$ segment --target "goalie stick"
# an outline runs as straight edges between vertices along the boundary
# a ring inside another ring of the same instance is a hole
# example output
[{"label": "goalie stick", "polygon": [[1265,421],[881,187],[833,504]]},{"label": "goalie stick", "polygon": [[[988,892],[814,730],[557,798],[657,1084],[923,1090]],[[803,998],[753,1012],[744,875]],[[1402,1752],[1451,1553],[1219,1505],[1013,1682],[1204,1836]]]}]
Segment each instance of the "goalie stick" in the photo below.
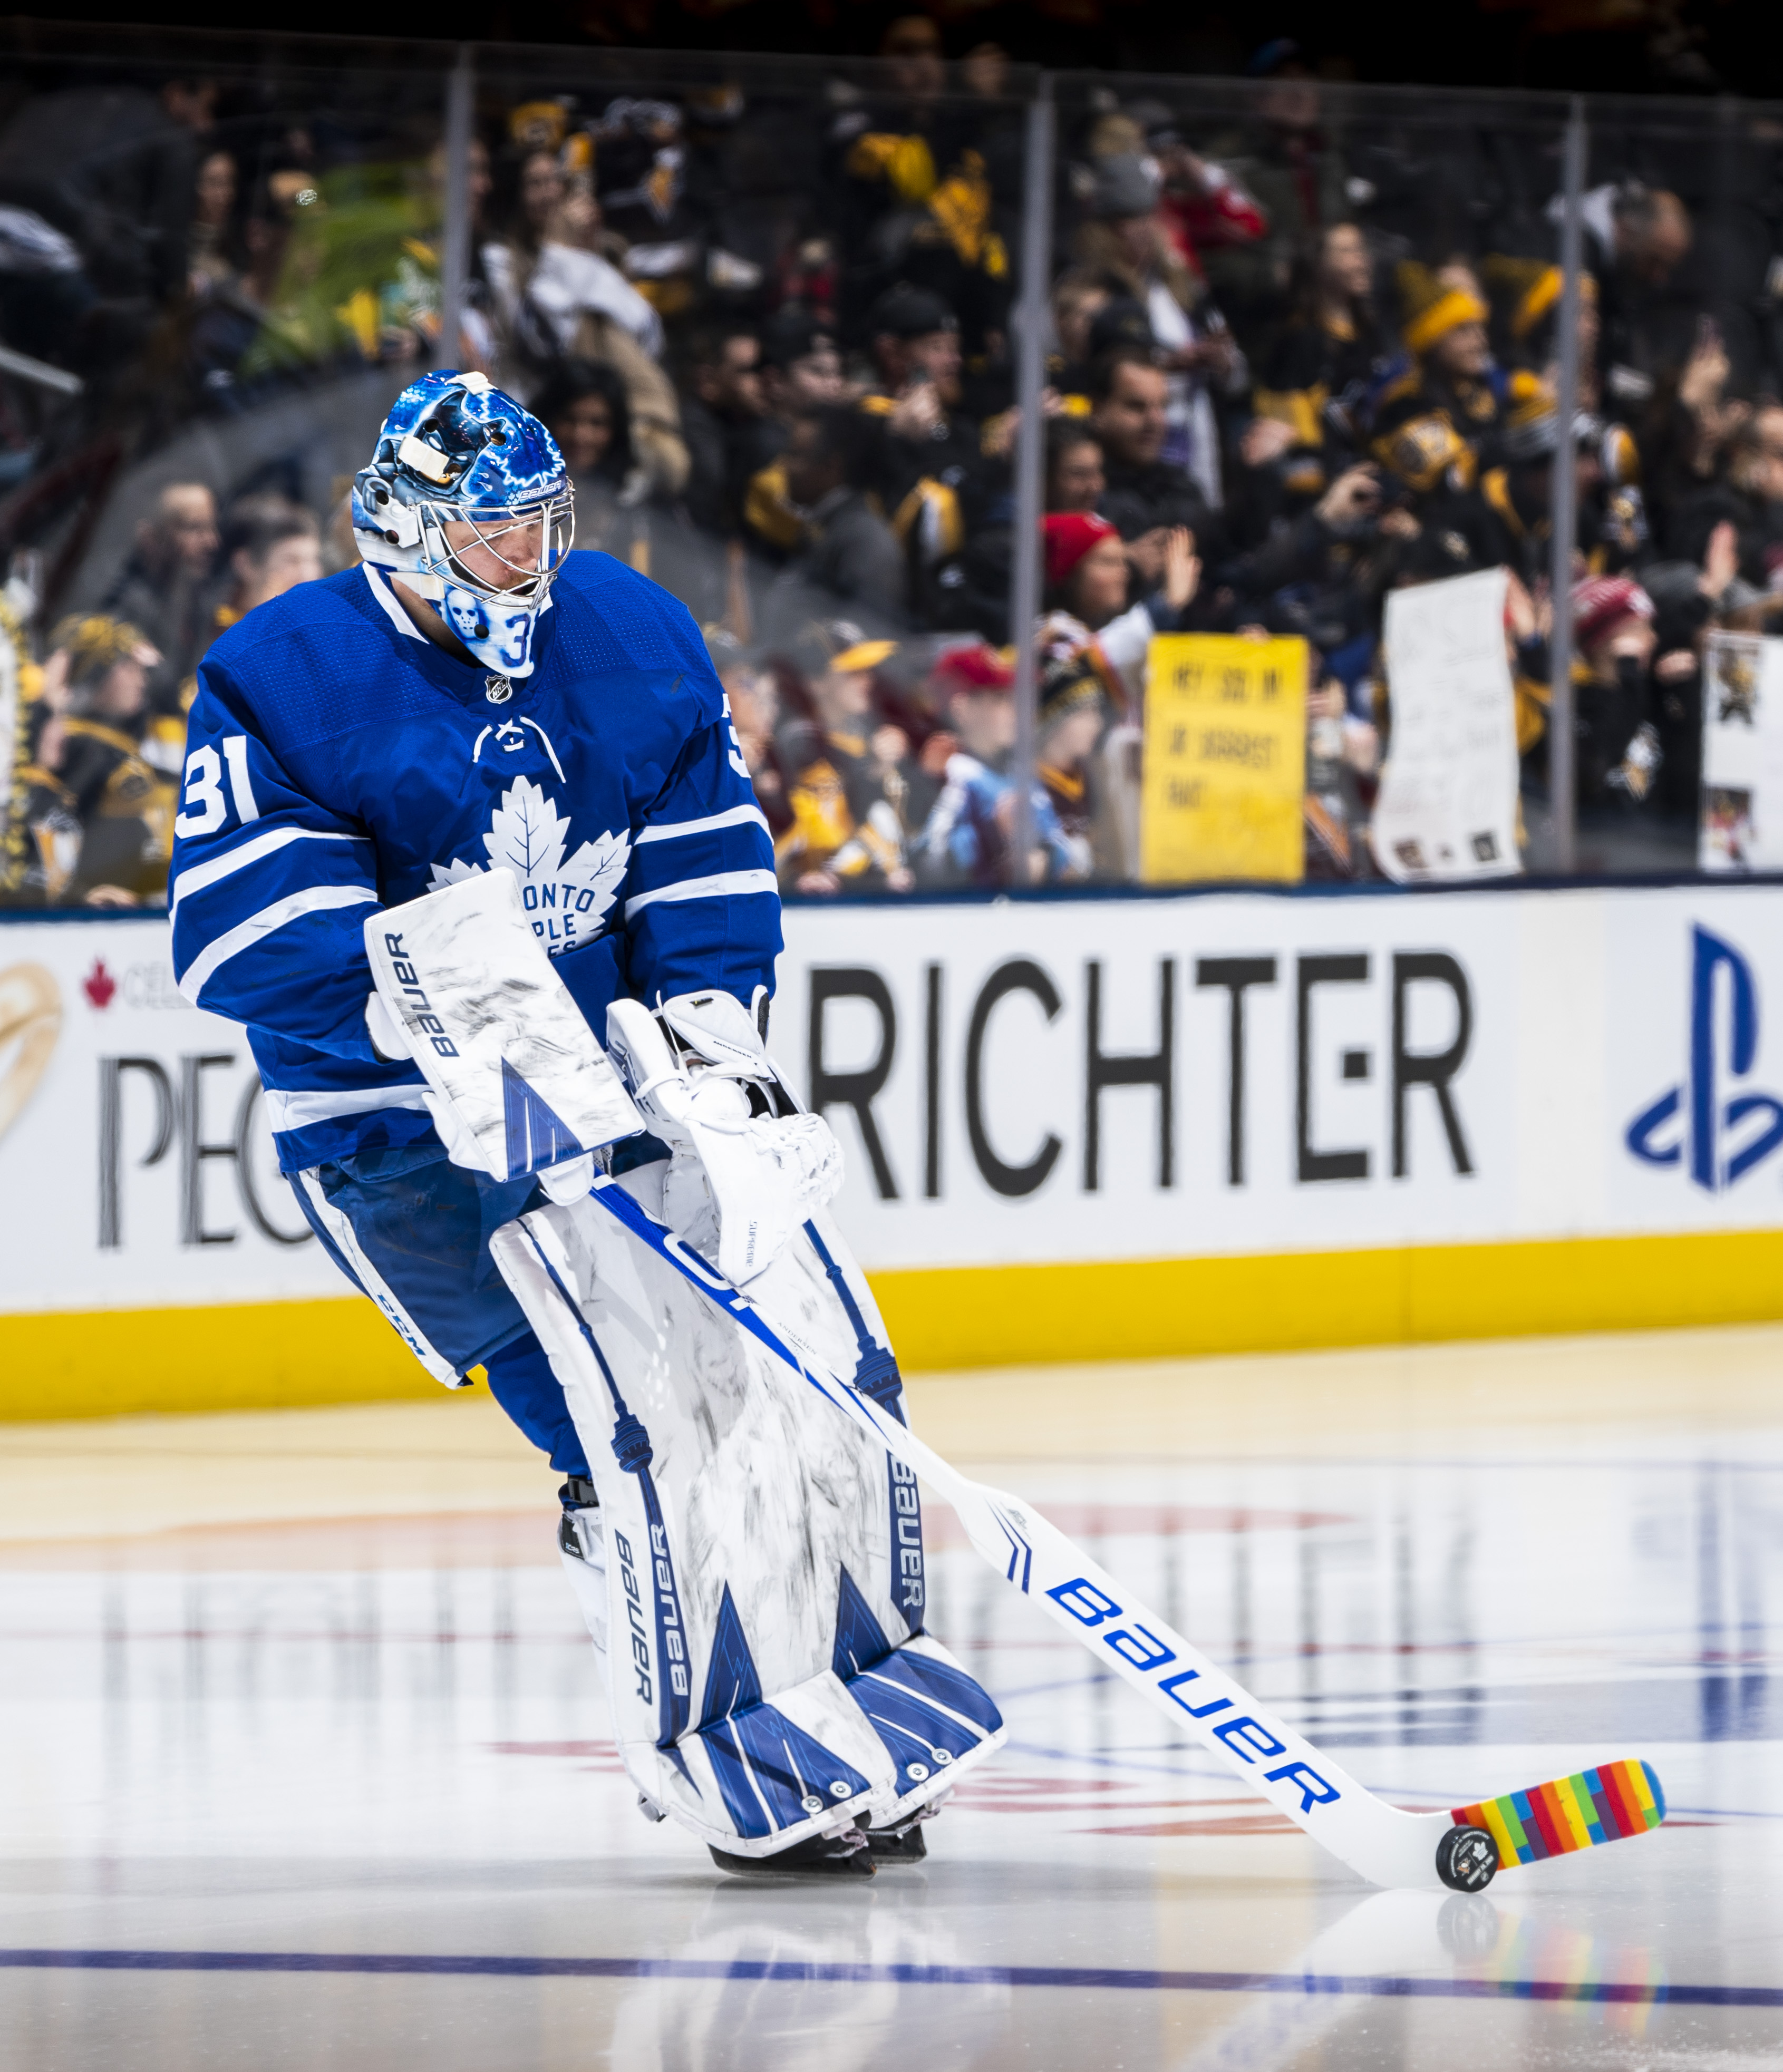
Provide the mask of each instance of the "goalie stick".
[{"label": "goalie stick", "polygon": [[960,1473],[876,1403],[830,1370],[782,1319],[771,1322],[760,1308],[612,1180],[596,1180],[590,1198],[673,1267],[726,1315],[947,1498],[979,1554],[1092,1654],[1352,1869],[1380,1886],[1482,1890],[1498,1869],[1648,1832],[1663,1819],[1666,1803],[1656,1775],[1644,1761],[1627,1758],[1448,1811],[1410,1813],[1381,1800],[1255,1700],[1025,1502]]},{"label": "goalie stick", "polygon": [[[1497,1869],[1647,1832],[1664,1819],[1664,1796],[1650,1766],[1624,1759],[1449,1811],[1414,1815],[1385,1803],[1277,1718],[1023,1501],[961,1474],[830,1364],[783,1318],[772,1319],[616,1182],[602,1178],[590,1196],[731,1320],[951,1503],[978,1552],[1102,1662],[1357,1873],[1382,1886],[1482,1889]],[[548,1168],[638,1128],[641,1117],[531,931],[511,877],[498,869],[370,918],[364,931],[377,989],[407,1032],[428,1083],[473,1134],[489,1170],[500,1176]]]}]

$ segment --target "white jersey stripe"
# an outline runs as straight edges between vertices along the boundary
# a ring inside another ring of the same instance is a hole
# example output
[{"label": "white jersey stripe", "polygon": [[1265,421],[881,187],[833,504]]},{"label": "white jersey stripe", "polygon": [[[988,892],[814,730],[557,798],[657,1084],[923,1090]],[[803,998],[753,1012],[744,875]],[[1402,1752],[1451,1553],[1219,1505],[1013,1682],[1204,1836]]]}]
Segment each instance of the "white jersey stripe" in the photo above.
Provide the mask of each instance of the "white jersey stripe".
[{"label": "white jersey stripe", "polygon": [[179,990],[195,1005],[200,1005],[202,988],[224,962],[271,933],[307,914],[361,903],[377,903],[377,892],[364,886],[323,886],[307,888],[273,903],[211,942],[189,965],[179,981]]},{"label": "white jersey stripe", "polygon": [[636,845],[686,837],[735,825],[756,824],[765,833],[771,832],[761,808],[753,804],[740,804],[711,816],[677,823],[656,824],[646,827],[636,836]]},{"label": "white jersey stripe", "polygon": [[361,562],[361,569],[373,594],[399,633],[408,638],[426,643],[426,636],[414,623],[388,586],[388,578],[381,576],[370,564]]},{"label": "white jersey stripe", "polygon": [[225,878],[262,857],[299,840],[364,842],[369,838],[345,832],[293,827],[270,831],[204,863],[196,864],[179,874],[171,886],[170,914],[177,910],[180,900]]},{"label": "white jersey stripe", "polygon": [[426,1109],[425,1088],[398,1087],[373,1089],[290,1092],[266,1088],[263,1096],[265,1110],[271,1128],[276,1133],[296,1130],[321,1122],[385,1109]]},{"label": "white jersey stripe", "polygon": [[296,1176],[317,1216],[366,1292],[379,1306],[430,1375],[450,1388],[465,1386],[455,1368],[424,1338],[413,1321],[360,1247],[349,1219],[329,1202],[312,1167]]},{"label": "white jersey stripe", "polygon": [[656,903],[686,902],[700,898],[776,894],[778,888],[774,872],[765,870],[729,871],[702,878],[677,882],[634,897],[627,902],[624,918],[628,921],[643,910]]}]

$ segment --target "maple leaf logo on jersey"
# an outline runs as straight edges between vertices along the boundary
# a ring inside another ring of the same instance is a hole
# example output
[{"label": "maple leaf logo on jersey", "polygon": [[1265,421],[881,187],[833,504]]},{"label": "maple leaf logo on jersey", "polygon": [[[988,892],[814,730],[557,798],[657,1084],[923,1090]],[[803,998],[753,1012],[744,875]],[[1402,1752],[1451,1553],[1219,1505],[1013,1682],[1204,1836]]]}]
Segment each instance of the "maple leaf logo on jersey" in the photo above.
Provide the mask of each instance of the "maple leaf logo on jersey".
[{"label": "maple leaf logo on jersey", "polygon": [[461,860],[433,865],[428,889],[434,891],[488,870],[508,870],[520,882],[523,904],[535,930],[553,956],[591,940],[600,933],[626,870],[630,842],[624,833],[611,832],[583,843],[566,860],[570,822],[541,787],[524,775],[515,778],[492,813],[490,829],[482,838],[489,860],[487,867]]}]

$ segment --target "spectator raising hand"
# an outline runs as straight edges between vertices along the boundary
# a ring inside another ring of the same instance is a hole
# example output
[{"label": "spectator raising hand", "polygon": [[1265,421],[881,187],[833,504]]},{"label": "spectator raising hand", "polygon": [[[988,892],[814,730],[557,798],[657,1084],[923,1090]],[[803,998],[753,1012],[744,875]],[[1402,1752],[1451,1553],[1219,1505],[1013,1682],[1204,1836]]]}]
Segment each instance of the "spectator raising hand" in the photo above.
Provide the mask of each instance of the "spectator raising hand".
[{"label": "spectator raising hand", "polygon": [[1328,528],[1338,532],[1350,530],[1371,520],[1379,508],[1382,498],[1382,484],[1378,469],[1370,462],[1361,462],[1349,468],[1338,476],[1315,508],[1316,516]]},{"label": "spectator raising hand", "polygon": [[1195,553],[1195,535],[1186,527],[1175,527],[1167,531],[1163,547],[1162,594],[1165,605],[1172,612],[1180,614],[1195,598],[1199,587],[1202,565]]}]

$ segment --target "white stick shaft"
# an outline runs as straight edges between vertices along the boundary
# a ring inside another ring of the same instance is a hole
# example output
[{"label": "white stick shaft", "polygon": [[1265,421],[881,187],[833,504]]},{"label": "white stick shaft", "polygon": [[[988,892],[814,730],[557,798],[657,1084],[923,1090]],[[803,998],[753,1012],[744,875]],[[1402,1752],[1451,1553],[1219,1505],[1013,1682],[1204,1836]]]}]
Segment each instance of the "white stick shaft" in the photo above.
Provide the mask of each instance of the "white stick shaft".
[{"label": "white stick shaft", "polygon": [[1358,1873],[1382,1885],[1440,1887],[1434,1864],[1436,1843],[1450,1825],[1447,1814],[1410,1815],[1385,1804],[1272,1713],[1029,1506],[957,1470],[894,1417],[833,1373],[781,1319],[771,1319],[613,1182],[598,1182],[592,1197],[844,1415],[864,1428],[951,1503],[978,1552],[1011,1583],[1163,1714]]}]

